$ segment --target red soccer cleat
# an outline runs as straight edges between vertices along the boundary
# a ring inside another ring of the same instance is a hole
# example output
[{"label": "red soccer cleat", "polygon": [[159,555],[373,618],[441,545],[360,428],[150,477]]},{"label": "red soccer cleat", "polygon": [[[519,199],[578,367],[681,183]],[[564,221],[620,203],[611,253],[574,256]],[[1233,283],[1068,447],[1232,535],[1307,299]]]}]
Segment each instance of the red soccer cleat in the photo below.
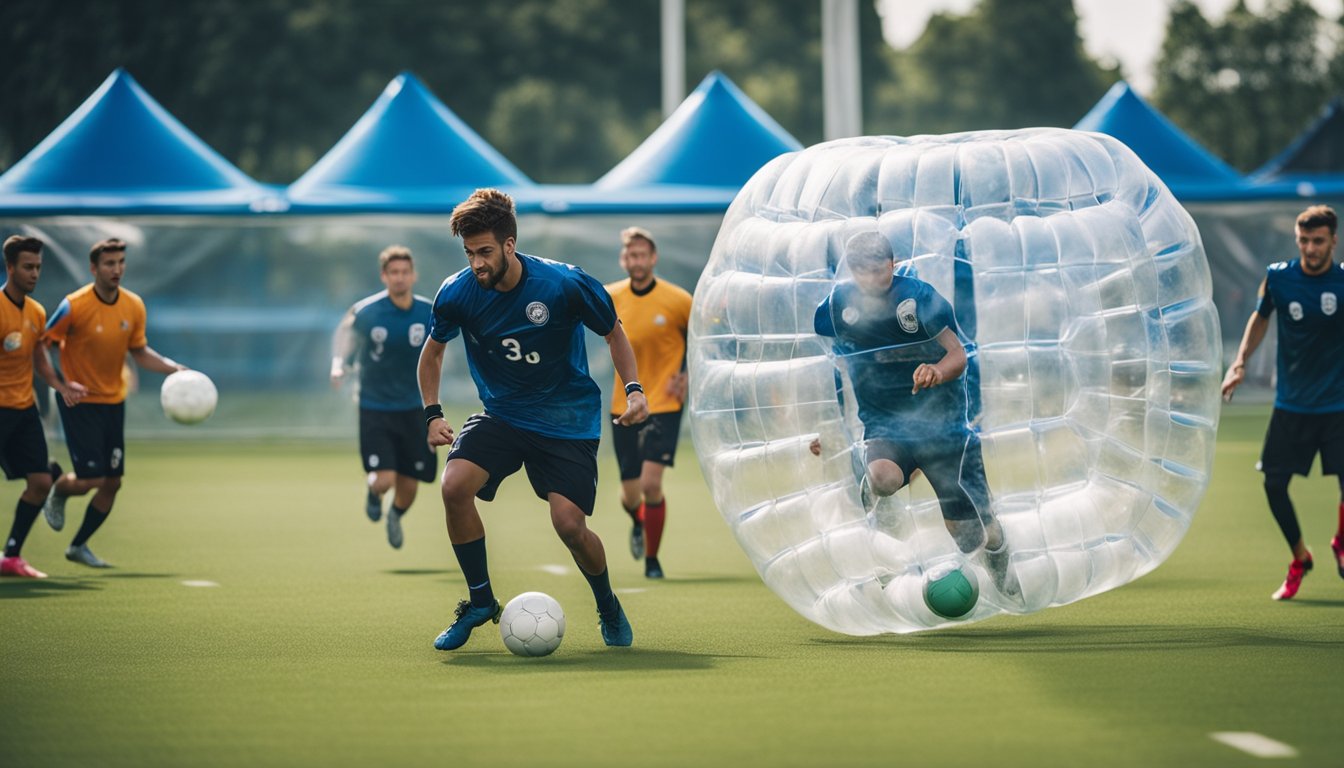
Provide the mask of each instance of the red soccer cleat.
[{"label": "red soccer cleat", "polygon": [[0,576],[29,578],[40,579],[47,578],[47,574],[32,567],[19,556],[0,558]]},{"label": "red soccer cleat", "polygon": [[1340,577],[1344,579],[1344,535],[1337,535],[1331,540],[1330,545],[1336,559]]},{"label": "red soccer cleat", "polygon": [[1288,600],[1293,598],[1299,591],[1303,577],[1313,568],[1313,562],[1310,556],[1304,561],[1294,560],[1290,565],[1288,573],[1282,585],[1272,595],[1273,600]]}]

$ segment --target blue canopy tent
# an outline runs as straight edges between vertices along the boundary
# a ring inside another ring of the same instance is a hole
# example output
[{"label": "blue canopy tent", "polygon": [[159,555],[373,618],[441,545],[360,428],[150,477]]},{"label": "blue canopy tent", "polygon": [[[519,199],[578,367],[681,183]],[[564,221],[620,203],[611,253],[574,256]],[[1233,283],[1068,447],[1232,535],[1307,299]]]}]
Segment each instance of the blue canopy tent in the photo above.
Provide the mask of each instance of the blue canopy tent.
[{"label": "blue canopy tent", "polygon": [[404,72],[391,81],[376,101],[330,151],[288,188],[287,194],[293,213],[446,213],[478,187],[498,186],[512,192],[534,186],[529,179],[445,106],[412,73]]},{"label": "blue canopy tent", "polygon": [[1288,197],[1338,199],[1344,196],[1344,97],[1335,97],[1324,108],[1318,117],[1278,155],[1250,174],[1251,183],[1264,194]]},{"label": "blue canopy tent", "polygon": [[1244,196],[1244,185],[1239,173],[1182,131],[1164,115],[1145,101],[1123,80],[1113,85],[1089,112],[1074,125],[1074,129],[1103,133],[1118,139],[1132,149],[1181,201],[1231,199]]},{"label": "blue canopy tent", "polygon": [[541,209],[553,213],[723,213],[742,186],[758,169],[780,154],[801,149],[802,145],[724,75],[716,71],[708,74],[680,106],[638,147],[591,186],[541,185],[534,191],[541,195]]},{"label": "blue canopy tent", "polygon": [[114,215],[162,213],[185,214],[227,214],[274,209],[283,205],[274,189],[254,181],[213,150],[163,108],[124,69],[118,69],[55,130],[0,177],[0,215]]}]

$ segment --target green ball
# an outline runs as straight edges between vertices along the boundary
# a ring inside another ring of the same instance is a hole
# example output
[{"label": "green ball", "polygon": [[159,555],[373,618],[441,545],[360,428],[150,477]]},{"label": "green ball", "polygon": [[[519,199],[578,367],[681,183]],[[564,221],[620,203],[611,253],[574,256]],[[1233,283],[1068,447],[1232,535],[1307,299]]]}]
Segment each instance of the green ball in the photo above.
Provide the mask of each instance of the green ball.
[{"label": "green ball", "polygon": [[923,592],[925,602],[931,611],[941,617],[949,619],[961,618],[971,612],[978,600],[979,590],[977,580],[967,575],[956,563],[930,569]]}]

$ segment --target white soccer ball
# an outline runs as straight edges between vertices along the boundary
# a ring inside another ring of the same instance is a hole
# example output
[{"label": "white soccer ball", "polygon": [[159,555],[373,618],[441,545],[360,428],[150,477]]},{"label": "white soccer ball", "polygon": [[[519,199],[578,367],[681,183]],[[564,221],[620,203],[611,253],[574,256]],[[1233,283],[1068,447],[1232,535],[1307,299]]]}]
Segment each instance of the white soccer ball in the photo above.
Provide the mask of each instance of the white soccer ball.
[{"label": "white soccer ball", "polygon": [[162,383],[160,397],[162,407],[166,416],[181,424],[195,424],[203,421],[213,414],[217,404],[218,394],[216,387],[209,377],[198,371],[186,370],[176,372],[168,376]]},{"label": "white soccer ball", "polygon": [[506,647],[514,654],[529,657],[537,657],[549,655],[559,647],[565,631],[565,617],[560,604],[549,595],[539,592],[525,592],[510,600],[502,611],[499,624],[502,639]]}]

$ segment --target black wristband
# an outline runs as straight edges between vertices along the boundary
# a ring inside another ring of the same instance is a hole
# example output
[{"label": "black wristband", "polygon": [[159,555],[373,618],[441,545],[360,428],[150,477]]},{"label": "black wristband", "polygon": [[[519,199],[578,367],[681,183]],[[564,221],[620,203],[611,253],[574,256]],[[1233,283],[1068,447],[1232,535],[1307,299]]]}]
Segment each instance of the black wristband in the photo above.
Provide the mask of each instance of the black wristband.
[{"label": "black wristband", "polygon": [[644,391],[642,385],[638,382],[631,382],[626,384],[624,388],[627,397],[635,392],[643,393]]},{"label": "black wristband", "polygon": [[441,405],[436,403],[425,407],[424,410],[425,422],[427,425],[431,422],[436,419],[444,418],[443,410]]}]

